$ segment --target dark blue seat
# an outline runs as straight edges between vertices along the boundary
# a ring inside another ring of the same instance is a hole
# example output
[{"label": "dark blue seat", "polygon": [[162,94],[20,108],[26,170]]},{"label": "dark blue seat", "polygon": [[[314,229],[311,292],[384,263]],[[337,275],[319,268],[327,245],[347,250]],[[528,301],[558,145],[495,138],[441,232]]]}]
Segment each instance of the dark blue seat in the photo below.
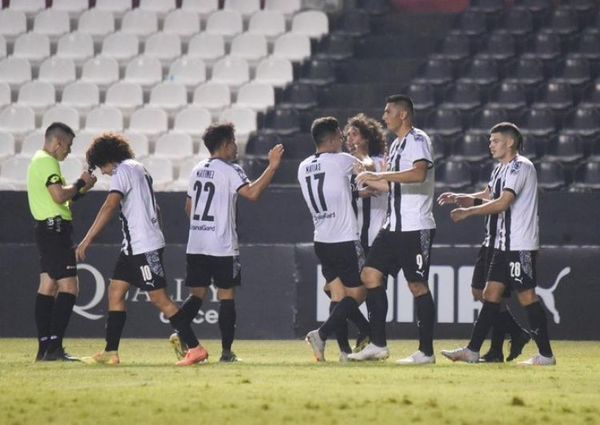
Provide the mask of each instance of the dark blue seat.
[{"label": "dark blue seat", "polygon": [[452,156],[453,160],[458,160],[472,162],[480,162],[490,157],[489,144],[489,136],[482,133],[467,132],[462,139],[458,139],[455,144]]},{"label": "dark blue seat", "polygon": [[593,191],[600,190],[600,162],[595,161],[591,161],[581,165],[576,169],[575,174],[574,183],[570,186],[574,190],[580,190],[582,191],[595,190]]},{"label": "dark blue seat", "polygon": [[469,187],[473,184],[473,177],[471,172],[471,168],[468,162],[464,161],[446,161],[436,167],[436,180],[435,185],[437,189],[463,190]]},{"label": "dark blue seat", "polygon": [[558,190],[564,188],[567,183],[567,179],[565,170],[562,164],[558,162],[543,162],[535,164],[536,168],[538,181],[538,187],[544,190]]}]

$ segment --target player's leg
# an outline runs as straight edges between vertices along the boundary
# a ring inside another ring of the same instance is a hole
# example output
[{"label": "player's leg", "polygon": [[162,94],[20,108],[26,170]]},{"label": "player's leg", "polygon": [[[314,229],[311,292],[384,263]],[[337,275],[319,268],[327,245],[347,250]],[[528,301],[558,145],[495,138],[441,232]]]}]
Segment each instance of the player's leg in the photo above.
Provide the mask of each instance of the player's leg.
[{"label": "player's leg", "polygon": [[193,254],[186,254],[186,275],[185,286],[188,287],[190,294],[181,307],[186,319],[191,323],[198,313],[201,307],[211,281],[211,277],[208,270],[208,266],[206,256]]},{"label": "player's leg", "polygon": [[232,346],[235,336],[235,331],[237,318],[235,302],[235,290],[233,287],[226,289],[218,288],[217,295],[220,303],[219,310],[219,317],[218,322],[221,335],[222,351],[220,359],[221,362],[235,362],[239,360],[236,355],[232,350]]},{"label": "player's leg", "polygon": [[46,272],[40,274],[40,281],[35,301],[35,308],[34,312],[38,338],[38,351],[36,357],[36,361],[41,361],[47,350],[49,344],[51,329],[52,313],[57,290],[58,288],[55,280],[51,279]]}]

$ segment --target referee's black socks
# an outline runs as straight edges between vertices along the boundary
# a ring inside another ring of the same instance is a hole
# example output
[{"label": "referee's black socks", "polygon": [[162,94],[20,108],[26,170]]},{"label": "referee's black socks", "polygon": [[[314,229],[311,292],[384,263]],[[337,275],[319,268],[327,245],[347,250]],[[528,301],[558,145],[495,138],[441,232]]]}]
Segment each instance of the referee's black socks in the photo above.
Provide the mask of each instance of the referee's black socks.
[{"label": "referee's black socks", "polygon": [[74,305],[76,300],[76,296],[70,293],[64,292],[59,292],[54,302],[54,306],[52,316],[50,335],[50,342],[47,351],[52,352],[62,347],[64,334],[69,322]]},{"label": "referee's black socks", "polygon": [[478,353],[492,325],[496,323],[500,308],[500,303],[494,303],[484,300],[483,305],[473,329],[471,339],[467,347],[469,349]]},{"label": "referee's black socks", "polygon": [[54,296],[50,296],[38,293],[37,292],[35,303],[35,317],[38,339],[38,353],[35,359],[39,360],[42,358],[48,347],[51,329],[52,312],[54,304]]},{"label": "referee's black socks", "polygon": [[181,307],[185,318],[191,323],[198,313],[202,305],[203,300],[195,295],[190,295],[186,300]]},{"label": "referee's black socks", "polygon": [[415,298],[415,302],[419,337],[419,350],[427,356],[433,356],[433,336],[435,317],[435,305],[430,291]]},{"label": "referee's black socks", "polygon": [[220,300],[219,316],[218,323],[221,334],[222,348],[223,351],[231,351],[231,347],[235,336],[236,318],[235,299]]},{"label": "referee's black socks", "polygon": [[547,327],[547,322],[545,310],[539,301],[537,301],[525,307],[531,328],[531,334],[536,343],[540,354],[546,357],[552,357],[553,355],[550,344]]},{"label": "referee's black socks", "polygon": [[385,347],[387,344],[385,327],[388,308],[388,302],[386,292],[384,286],[380,286],[375,288],[368,288],[366,301],[369,314],[369,319],[371,331],[371,342],[378,347]]},{"label": "referee's black socks", "polygon": [[106,325],[106,344],[105,351],[118,351],[120,341],[123,329],[125,324],[126,318],[126,311],[109,311],[107,320]]}]

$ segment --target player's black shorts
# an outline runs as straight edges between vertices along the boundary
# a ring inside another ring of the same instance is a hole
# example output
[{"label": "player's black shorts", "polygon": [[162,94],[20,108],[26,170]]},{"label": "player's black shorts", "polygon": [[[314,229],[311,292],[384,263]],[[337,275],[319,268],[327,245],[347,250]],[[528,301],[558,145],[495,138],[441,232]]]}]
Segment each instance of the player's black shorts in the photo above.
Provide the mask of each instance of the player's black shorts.
[{"label": "player's black shorts", "polygon": [[488,280],[502,283],[511,289],[521,292],[536,287],[536,261],[537,251],[503,251],[494,249],[492,259],[489,267]]},{"label": "player's black shorts", "polygon": [[163,249],[152,251],[146,253],[134,255],[125,255],[122,251],[120,254],[114,269],[112,279],[124,281],[141,289],[147,291],[157,290],[166,287],[166,281],[162,258],[163,253]]},{"label": "player's black shorts", "polygon": [[224,257],[199,254],[186,254],[186,276],[185,285],[189,287],[208,287],[212,282],[217,288],[228,289],[241,285],[241,264],[238,256],[224,256]]},{"label": "player's black shorts", "polygon": [[347,241],[349,242],[328,243],[318,242],[314,242],[314,249],[322,267],[322,273],[327,283],[339,278],[346,287],[358,287],[362,285],[360,277],[360,273],[364,264],[364,255],[362,247],[359,241]]},{"label": "player's black shorts", "polygon": [[46,273],[54,280],[77,276],[76,260],[74,246],[72,239],[72,233],[73,229],[70,221],[64,221],[60,217],[56,217],[43,221],[37,221],[35,225],[35,238],[40,256],[40,267],[41,273]]},{"label": "player's black shorts", "polygon": [[396,232],[392,232],[386,229],[381,229],[371,247],[365,266],[377,269],[385,275],[389,275],[396,276],[402,268],[405,277],[408,282],[427,282],[429,274],[432,242],[435,235],[435,229],[427,229],[414,231]]},{"label": "player's black shorts", "polygon": [[[491,261],[493,255],[494,249],[486,246],[482,246],[479,251],[475,265],[472,278],[471,287],[475,289],[484,290],[486,283],[488,279],[489,268]],[[504,298],[511,298],[511,291],[509,287],[507,287],[504,292]]]}]

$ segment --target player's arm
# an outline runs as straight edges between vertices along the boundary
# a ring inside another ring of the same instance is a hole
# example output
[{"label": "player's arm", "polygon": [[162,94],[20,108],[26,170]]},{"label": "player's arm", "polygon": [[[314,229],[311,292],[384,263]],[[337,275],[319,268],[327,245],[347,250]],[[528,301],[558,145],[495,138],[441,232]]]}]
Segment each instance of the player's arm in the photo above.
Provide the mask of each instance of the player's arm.
[{"label": "player's arm", "polygon": [[458,208],[451,211],[451,217],[454,222],[458,222],[472,216],[483,216],[502,213],[507,210],[516,198],[514,192],[505,189],[499,198],[492,200],[481,205],[464,208]]},{"label": "player's arm", "polygon": [[268,156],[269,163],[268,165],[260,177],[254,181],[241,187],[238,192],[243,197],[253,202],[256,202],[269,185],[281,163],[282,156],[284,152],[283,145],[278,144],[269,151]]},{"label": "player's arm", "polygon": [[[62,204],[67,201],[75,198],[79,195],[88,191],[96,183],[96,177],[87,171],[86,170],[74,184],[62,186],[60,179],[57,175],[50,176],[47,188],[54,202],[58,204]],[[54,177],[57,179],[57,183],[52,183]]]},{"label": "player's arm", "polygon": [[491,199],[491,194],[487,185],[484,190],[468,194],[460,193],[447,192],[443,193],[438,197],[437,201],[440,206],[456,204],[457,205],[464,208],[469,207],[476,205],[480,205],[486,202]]},{"label": "player's arm", "polygon": [[101,207],[92,225],[83,239],[76,249],[76,256],[79,262],[86,259],[86,250],[103,230],[110,221],[115,213],[119,208],[123,195],[117,191],[109,193],[104,203]]},{"label": "player's arm", "polygon": [[365,172],[358,175],[357,180],[359,183],[371,186],[371,182],[376,181],[381,181],[393,183],[423,183],[426,179],[428,170],[431,164],[428,160],[418,160],[413,163],[413,167],[407,170],[401,171],[371,172]]}]

